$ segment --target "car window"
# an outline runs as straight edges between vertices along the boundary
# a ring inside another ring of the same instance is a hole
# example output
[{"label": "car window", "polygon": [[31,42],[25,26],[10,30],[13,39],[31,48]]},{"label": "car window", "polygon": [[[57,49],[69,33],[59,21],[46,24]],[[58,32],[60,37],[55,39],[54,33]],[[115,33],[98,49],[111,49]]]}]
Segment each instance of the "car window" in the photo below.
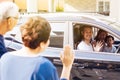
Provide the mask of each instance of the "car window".
[{"label": "car window", "polygon": [[63,48],[64,32],[65,27],[64,29],[65,26],[65,23],[63,22],[64,23],[60,22],[50,22],[51,28],[50,40],[50,44],[49,47]]},{"label": "car window", "polygon": [[73,25],[73,36],[74,40],[73,38],[74,42],[73,40],[74,44],[73,42],[74,46],[73,44],[75,50],[77,50],[78,45],[81,41],[83,37],[81,33],[82,32],[81,29],[82,31],[81,27],[84,27],[86,25],[93,27],[92,28],[93,33],[92,34],[91,41],[90,41],[93,47],[94,44],[91,42],[93,42],[97,39],[95,39],[100,30],[102,30],[106,32],[106,36],[105,35],[104,42],[107,35],[108,36],[109,35],[113,37],[114,38],[114,42],[113,45],[116,49],[115,48],[113,52],[112,51],[110,52],[106,52],[104,49],[107,45],[107,44],[105,41],[104,44],[105,47],[104,48],[103,46],[103,50],[101,47],[100,52],[112,53],[120,53],[120,40],[112,34],[109,32],[102,29],[98,27],[86,24],[76,23],[74,24]]},{"label": "car window", "polygon": [[[74,42],[74,49],[77,49],[78,44],[82,41],[83,38],[82,33],[82,29],[85,25],[86,27],[86,25],[87,24],[81,24],[77,23],[73,25],[73,36],[74,40],[73,38]],[[87,25],[91,27],[93,32],[94,32],[91,37],[91,40],[93,40],[93,39],[96,34],[97,28],[94,27],[90,25]]]}]

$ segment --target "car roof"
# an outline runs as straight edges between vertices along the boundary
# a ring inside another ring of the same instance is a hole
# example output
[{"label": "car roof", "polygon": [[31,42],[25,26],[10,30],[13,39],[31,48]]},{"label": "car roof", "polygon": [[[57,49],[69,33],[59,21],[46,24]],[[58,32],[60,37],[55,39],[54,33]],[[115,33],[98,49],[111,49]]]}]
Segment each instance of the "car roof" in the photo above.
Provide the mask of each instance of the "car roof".
[{"label": "car roof", "polygon": [[77,17],[77,20],[85,19],[90,20],[94,20],[92,21],[100,20],[94,17],[89,14],[88,16],[88,14],[78,13],[44,13],[42,14],[25,14],[20,16],[25,17],[37,16],[41,16],[47,19],[47,20],[51,20],[51,17],[54,22],[54,20],[65,21],[72,21],[76,20]]},{"label": "car roof", "polygon": [[30,18],[28,17],[37,16],[41,16],[45,18],[49,21],[64,21],[79,22],[83,22],[84,24],[84,22],[88,24],[95,24],[96,26],[100,26],[102,29],[102,27],[107,29],[111,31],[111,32],[116,34],[119,36],[116,36],[120,38],[119,35],[120,37],[120,30],[118,29],[116,29],[109,25],[112,23],[117,22],[111,19],[106,16],[99,15],[99,14],[85,13],[41,13],[39,14],[25,14],[20,16],[23,17],[26,19]]}]

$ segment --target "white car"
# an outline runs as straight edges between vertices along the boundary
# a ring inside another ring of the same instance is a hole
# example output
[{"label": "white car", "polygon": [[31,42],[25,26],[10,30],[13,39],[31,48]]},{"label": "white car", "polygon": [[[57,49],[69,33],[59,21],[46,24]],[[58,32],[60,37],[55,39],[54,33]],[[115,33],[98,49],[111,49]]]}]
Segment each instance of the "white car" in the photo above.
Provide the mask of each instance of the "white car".
[{"label": "white car", "polygon": [[[48,20],[50,24],[52,29],[50,39],[50,44],[46,51],[42,54],[41,55],[48,58],[55,63],[55,65],[59,67],[61,66],[61,62],[59,61],[60,51],[62,51],[63,47],[67,44],[71,45],[74,51],[75,55],[75,61],[74,61],[71,79],[76,80],[115,80],[119,80],[120,72],[120,31],[120,24],[105,17],[106,16],[101,17],[97,17],[94,15],[85,15],[77,13],[51,13],[47,14],[28,14],[22,15],[18,24],[13,31],[10,32],[5,35],[5,39],[6,47],[10,50],[17,50],[21,48],[22,46],[22,42],[20,36],[19,26],[25,22],[28,17],[36,15],[37,16],[41,16],[47,19]],[[102,52],[98,52],[92,51],[94,52],[88,51],[84,51],[76,50],[76,48],[74,47],[76,40],[75,42],[75,38],[74,29],[76,24],[79,25],[88,25],[93,26],[93,39],[96,35],[98,30],[101,29],[105,30],[106,31],[115,38],[114,46],[117,48],[115,53]],[[12,36],[12,37],[10,36],[11,34]]]}]

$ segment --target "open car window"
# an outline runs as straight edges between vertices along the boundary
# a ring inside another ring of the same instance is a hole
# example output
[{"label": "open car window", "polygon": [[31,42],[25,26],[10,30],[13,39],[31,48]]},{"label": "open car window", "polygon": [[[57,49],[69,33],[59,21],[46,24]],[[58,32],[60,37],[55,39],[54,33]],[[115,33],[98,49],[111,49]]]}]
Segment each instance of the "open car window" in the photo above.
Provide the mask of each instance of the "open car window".
[{"label": "open car window", "polygon": [[[92,27],[92,31],[93,31],[90,43],[92,44],[92,42],[95,41],[95,37],[96,37],[99,31],[99,30],[103,30],[108,33],[107,34],[107,35],[111,35],[114,39],[113,47],[114,46],[116,48],[114,52],[106,52],[106,51],[101,49],[99,52],[108,53],[117,53],[115,54],[120,53],[120,40],[116,37],[109,31],[107,31],[103,29],[100,28],[100,27],[92,25],[88,25]],[[73,44],[75,50],[79,50],[77,48],[79,43],[82,41],[82,37],[83,37],[81,33],[82,32],[81,27],[85,27],[84,26],[89,24],[75,23],[73,25],[73,41],[74,39]],[[107,45],[106,41],[104,45],[104,46],[108,46]],[[105,39],[103,40],[105,41]],[[94,45],[92,45],[92,46],[93,46]],[[104,48],[104,47],[103,46],[103,48]],[[88,50],[88,52],[89,52],[89,51]],[[94,52],[95,52],[95,51],[94,50]]]}]

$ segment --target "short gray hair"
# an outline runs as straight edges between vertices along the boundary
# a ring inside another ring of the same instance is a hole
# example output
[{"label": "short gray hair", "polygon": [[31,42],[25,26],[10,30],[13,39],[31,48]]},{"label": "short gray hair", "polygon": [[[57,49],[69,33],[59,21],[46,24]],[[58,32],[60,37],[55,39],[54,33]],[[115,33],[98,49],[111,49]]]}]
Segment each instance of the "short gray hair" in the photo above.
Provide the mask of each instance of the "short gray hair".
[{"label": "short gray hair", "polygon": [[0,5],[0,21],[1,21],[9,17],[16,17],[16,16],[19,12],[19,8],[18,7],[15,3],[8,1],[3,1],[5,2],[1,2]]}]

